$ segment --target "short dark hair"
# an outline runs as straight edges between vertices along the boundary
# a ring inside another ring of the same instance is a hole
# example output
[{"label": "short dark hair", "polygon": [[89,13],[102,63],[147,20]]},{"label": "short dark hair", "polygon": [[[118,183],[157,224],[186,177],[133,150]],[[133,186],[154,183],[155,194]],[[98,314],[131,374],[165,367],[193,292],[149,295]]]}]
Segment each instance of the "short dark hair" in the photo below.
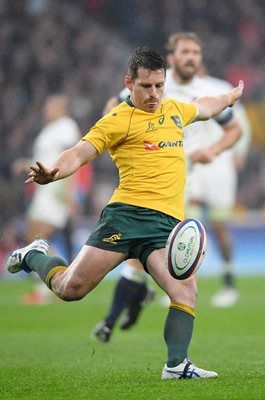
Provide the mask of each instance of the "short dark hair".
[{"label": "short dark hair", "polygon": [[166,61],[159,54],[153,50],[146,47],[137,47],[134,54],[130,58],[128,64],[128,74],[132,80],[136,79],[138,75],[138,67],[142,67],[148,70],[155,71],[163,68],[166,76],[166,70],[168,66]]}]

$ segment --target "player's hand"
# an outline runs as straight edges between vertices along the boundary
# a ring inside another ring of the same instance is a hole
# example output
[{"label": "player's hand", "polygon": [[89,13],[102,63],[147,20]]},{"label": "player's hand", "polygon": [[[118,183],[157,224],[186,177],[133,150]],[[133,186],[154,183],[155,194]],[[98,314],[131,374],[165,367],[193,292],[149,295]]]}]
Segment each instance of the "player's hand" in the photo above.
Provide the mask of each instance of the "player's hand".
[{"label": "player's hand", "polygon": [[206,149],[201,149],[194,152],[190,155],[190,160],[192,164],[199,163],[206,164],[210,163],[214,159],[215,155],[213,151],[209,148],[204,148]]},{"label": "player's hand", "polygon": [[229,106],[232,107],[235,103],[242,95],[244,87],[244,82],[241,80],[240,80],[237,87],[235,87],[229,92],[227,94],[229,98]]},{"label": "player's hand", "polygon": [[41,185],[47,184],[51,182],[56,180],[56,174],[58,173],[59,169],[58,167],[52,168],[48,168],[44,167],[41,163],[37,161],[35,165],[30,167],[31,171],[28,175],[28,179],[25,181],[25,185],[30,183],[35,182]]}]

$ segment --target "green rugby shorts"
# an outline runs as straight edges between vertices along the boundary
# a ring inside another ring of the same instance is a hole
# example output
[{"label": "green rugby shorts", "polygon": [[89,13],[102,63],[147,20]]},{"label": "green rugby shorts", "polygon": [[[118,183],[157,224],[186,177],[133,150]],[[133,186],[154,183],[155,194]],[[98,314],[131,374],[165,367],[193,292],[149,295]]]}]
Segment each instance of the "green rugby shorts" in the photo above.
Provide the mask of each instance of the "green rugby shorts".
[{"label": "green rugby shorts", "polygon": [[173,228],[180,222],[177,219],[161,212],[151,209],[138,207],[123,203],[116,202],[108,205],[103,210],[101,216],[94,230],[91,234],[86,243],[87,245],[116,252],[128,253],[128,258],[138,258],[146,270],[146,261],[149,255],[156,249],[164,248],[168,237]]}]

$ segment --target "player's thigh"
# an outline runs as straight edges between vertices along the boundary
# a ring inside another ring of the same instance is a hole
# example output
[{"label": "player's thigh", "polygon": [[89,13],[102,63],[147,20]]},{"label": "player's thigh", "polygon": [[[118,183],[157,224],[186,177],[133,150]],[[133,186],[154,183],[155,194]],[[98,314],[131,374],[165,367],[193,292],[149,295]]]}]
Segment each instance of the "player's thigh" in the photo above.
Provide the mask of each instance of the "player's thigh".
[{"label": "player's thigh", "polygon": [[160,249],[152,252],[147,259],[147,267],[150,274],[155,281],[165,292],[169,296],[171,301],[187,305],[188,306],[194,308],[196,304],[197,289],[196,280],[194,277],[184,280],[177,280],[172,277],[169,272],[165,264],[164,257],[164,249]]},{"label": "player's thigh", "polygon": [[93,289],[109,272],[123,261],[127,257],[126,253],[115,252],[94,247],[86,245],[84,245],[77,256],[66,271],[66,281],[73,287],[80,288],[86,293]]}]

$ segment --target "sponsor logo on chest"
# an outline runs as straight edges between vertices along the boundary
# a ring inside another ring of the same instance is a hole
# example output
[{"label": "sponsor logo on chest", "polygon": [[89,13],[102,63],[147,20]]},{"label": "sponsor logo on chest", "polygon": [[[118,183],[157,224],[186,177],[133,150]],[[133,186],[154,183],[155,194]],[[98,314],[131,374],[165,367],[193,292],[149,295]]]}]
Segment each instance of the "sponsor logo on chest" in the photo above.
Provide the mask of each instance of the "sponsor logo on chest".
[{"label": "sponsor logo on chest", "polygon": [[176,141],[161,141],[157,144],[151,143],[153,142],[144,141],[144,144],[145,150],[150,151],[156,151],[164,148],[171,147],[183,147],[183,142],[182,140],[178,140]]}]

